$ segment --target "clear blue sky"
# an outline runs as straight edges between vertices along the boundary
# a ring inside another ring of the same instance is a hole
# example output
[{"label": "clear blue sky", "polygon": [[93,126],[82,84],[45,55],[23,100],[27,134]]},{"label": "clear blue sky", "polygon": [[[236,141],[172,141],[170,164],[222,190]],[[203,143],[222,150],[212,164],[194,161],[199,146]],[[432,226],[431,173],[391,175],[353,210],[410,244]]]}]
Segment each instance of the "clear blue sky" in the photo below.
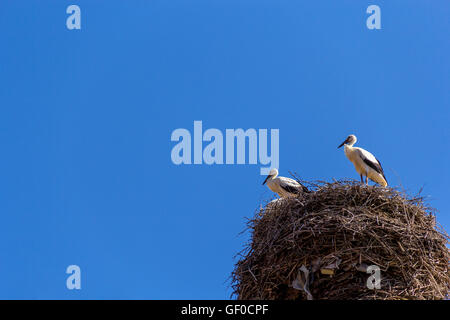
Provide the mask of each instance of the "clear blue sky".
[{"label": "clear blue sky", "polygon": [[[450,1],[437,1],[337,1],[235,0],[47,1],[1,0],[0,5],[0,298],[38,299],[226,299],[231,295],[228,279],[235,262],[234,257],[248,239],[248,234],[238,235],[260,204],[274,196],[262,183],[259,165],[174,165],[169,154],[175,143],[169,140],[174,128],[193,129],[193,120],[202,120],[204,128],[280,129],[280,174],[296,171],[305,179],[359,178],[353,167],[337,147],[350,132],[358,135],[358,146],[371,150],[381,161],[391,186],[402,185],[413,194],[423,186],[431,204],[439,210],[438,221],[450,231],[449,183],[450,179],[450,57]],[[82,290],[67,290],[65,269],[73,263],[81,267]],[[72,3],[81,7],[82,30],[66,29],[66,7]],[[382,30],[366,29],[366,9],[371,4],[380,5]]]}]

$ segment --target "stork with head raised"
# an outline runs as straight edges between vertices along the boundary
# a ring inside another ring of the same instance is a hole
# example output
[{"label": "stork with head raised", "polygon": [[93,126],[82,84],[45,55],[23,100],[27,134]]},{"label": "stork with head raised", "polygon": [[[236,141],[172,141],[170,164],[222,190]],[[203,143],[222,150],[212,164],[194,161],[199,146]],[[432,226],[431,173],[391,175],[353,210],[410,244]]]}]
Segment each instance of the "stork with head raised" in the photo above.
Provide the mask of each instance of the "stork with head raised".
[{"label": "stork with head raised", "polygon": [[356,170],[360,175],[362,184],[364,183],[363,176],[365,176],[365,183],[368,184],[368,178],[384,187],[388,185],[383,169],[379,160],[372,154],[366,150],[358,147],[353,147],[357,140],[356,135],[349,135],[346,139],[338,148],[344,147],[344,151],[346,156],[353,164]]}]

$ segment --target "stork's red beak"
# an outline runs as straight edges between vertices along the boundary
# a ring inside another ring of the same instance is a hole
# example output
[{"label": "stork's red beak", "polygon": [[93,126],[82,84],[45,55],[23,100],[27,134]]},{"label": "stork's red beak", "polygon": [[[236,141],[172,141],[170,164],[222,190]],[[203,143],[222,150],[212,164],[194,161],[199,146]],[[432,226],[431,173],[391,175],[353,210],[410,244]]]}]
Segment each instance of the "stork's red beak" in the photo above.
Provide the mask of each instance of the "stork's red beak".
[{"label": "stork's red beak", "polygon": [[270,176],[271,175],[268,175],[262,184],[263,186],[265,184]]}]

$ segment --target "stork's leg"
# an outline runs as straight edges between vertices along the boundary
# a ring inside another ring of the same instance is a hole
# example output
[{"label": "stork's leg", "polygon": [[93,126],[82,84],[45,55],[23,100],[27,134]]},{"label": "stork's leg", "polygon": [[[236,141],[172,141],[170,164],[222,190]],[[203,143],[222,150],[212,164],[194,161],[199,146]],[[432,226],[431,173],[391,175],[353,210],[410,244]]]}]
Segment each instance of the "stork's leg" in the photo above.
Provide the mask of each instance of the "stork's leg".
[{"label": "stork's leg", "polygon": [[364,175],[360,174],[361,182],[362,183],[364,183],[363,176]]},{"label": "stork's leg", "polygon": [[366,176],[366,181],[365,182],[367,186],[368,184],[368,176]]}]

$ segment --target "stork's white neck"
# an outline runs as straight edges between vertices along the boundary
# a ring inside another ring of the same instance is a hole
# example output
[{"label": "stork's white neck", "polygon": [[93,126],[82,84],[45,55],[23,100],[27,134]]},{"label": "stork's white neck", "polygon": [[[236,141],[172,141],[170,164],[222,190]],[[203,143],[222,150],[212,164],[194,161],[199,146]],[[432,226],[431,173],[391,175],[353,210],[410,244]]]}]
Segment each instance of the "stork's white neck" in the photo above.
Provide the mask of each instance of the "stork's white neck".
[{"label": "stork's white neck", "polygon": [[278,175],[279,174],[277,170],[272,170],[274,171],[270,170],[272,171],[269,173],[269,179],[267,180],[272,180],[276,178]]},{"label": "stork's white neck", "polygon": [[344,147],[344,151],[347,156],[348,156],[348,154],[352,153],[353,149],[354,151],[353,144],[355,143],[350,143],[352,144],[345,144]]},{"label": "stork's white neck", "polygon": [[355,143],[356,142],[351,142],[346,144],[345,143],[345,147],[348,147],[352,148]]}]

